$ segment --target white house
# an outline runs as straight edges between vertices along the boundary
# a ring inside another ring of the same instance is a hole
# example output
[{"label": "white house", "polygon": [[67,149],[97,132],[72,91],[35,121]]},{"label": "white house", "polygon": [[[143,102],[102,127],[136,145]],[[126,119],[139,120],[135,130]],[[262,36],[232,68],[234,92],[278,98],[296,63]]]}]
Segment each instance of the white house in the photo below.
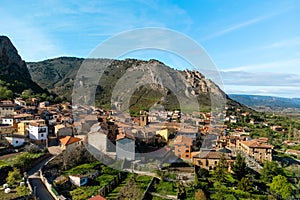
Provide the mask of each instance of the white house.
[{"label": "white house", "polygon": [[88,144],[92,145],[93,147],[102,152],[105,153],[107,152],[108,147],[107,143],[108,145],[109,140],[106,134],[98,132],[92,132],[88,133]]},{"label": "white house", "polygon": [[70,175],[69,178],[71,183],[77,186],[82,186],[86,184],[87,184],[88,180],[88,177],[83,175]]},{"label": "white house", "polygon": [[18,147],[24,145],[25,139],[24,137],[19,137],[13,136],[11,137],[5,137],[6,140],[14,147]]},{"label": "white house", "polygon": [[11,126],[13,126],[14,123],[13,116],[5,116],[7,117],[2,117],[2,124],[7,124]]},{"label": "white house", "polygon": [[38,140],[42,142],[47,140],[48,131],[48,127],[46,125],[35,123],[30,123],[27,129],[27,130],[29,133],[29,138],[32,140]]},{"label": "white house", "polygon": [[25,101],[21,98],[16,98],[15,100],[14,98],[14,103],[20,106],[26,106],[26,101]]}]

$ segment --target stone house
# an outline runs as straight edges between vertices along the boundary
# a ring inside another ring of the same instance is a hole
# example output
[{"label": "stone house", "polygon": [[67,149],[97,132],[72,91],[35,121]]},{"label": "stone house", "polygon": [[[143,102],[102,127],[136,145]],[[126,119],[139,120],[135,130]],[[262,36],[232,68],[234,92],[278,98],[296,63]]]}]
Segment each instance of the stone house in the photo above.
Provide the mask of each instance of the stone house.
[{"label": "stone house", "polygon": [[65,137],[60,139],[60,146],[62,150],[70,151],[75,149],[77,147],[82,145],[82,143],[81,139],[76,137],[67,136]]},{"label": "stone house", "polygon": [[268,145],[266,141],[264,138],[260,139],[259,138],[257,139],[242,141],[237,141],[237,149],[241,150],[242,151],[251,157],[252,157],[257,161],[261,163],[265,162],[266,161],[272,161],[272,155],[274,146],[269,144]]},{"label": "stone house", "polygon": [[[222,153],[217,151],[205,150],[204,151],[200,151],[200,153],[197,153],[192,156],[193,163],[196,165],[208,170],[215,170],[217,165],[219,162],[222,155]],[[234,163],[234,159],[230,156],[226,154],[225,153],[225,157],[228,163],[229,166],[229,170],[233,165]]]},{"label": "stone house", "polygon": [[61,138],[67,136],[73,136],[73,131],[72,127],[70,127],[66,125],[62,124],[59,124],[54,126],[54,131],[57,138]]},{"label": "stone house", "polygon": [[179,157],[183,159],[190,159],[191,157],[191,149],[192,143],[193,141],[191,137],[189,137],[182,135],[180,135],[176,137],[173,144],[174,144],[174,154]]}]

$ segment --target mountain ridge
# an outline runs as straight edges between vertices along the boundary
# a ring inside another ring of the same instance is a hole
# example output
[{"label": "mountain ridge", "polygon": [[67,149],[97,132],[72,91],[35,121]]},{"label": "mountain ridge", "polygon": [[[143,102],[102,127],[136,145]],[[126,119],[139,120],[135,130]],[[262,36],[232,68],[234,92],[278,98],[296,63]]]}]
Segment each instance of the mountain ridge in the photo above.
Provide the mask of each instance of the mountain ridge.
[{"label": "mountain ridge", "polygon": [[[213,81],[206,79],[204,75],[199,72],[187,70],[183,71],[174,69],[157,60],[151,59],[147,61],[134,59],[127,59],[123,60],[109,60],[110,64],[108,65],[101,78],[96,93],[96,101],[101,105],[107,105],[111,100],[112,92],[116,84],[122,76],[127,75],[126,73],[135,68],[139,68],[145,70],[152,70],[156,67],[159,72],[148,73],[153,75],[152,78],[155,84],[144,86],[142,86],[135,91],[131,99],[132,106],[139,110],[145,107],[141,106],[133,106],[133,102],[140,104],[148,104],[152,105],[158,102],[163,104],[168,109],[174,109],[178,108],[178,101],[174,95],[170,90],[157,90],[159,84],[164,85],[164,83],[160,83],[159,71],[164,72],[168,75],[172,75],[169,80],[174,84],[181,80],[176,80],[176,77],[184,77],[181,81],[183,89],[186,93],[185,96],[191,95],[197,98],[198,101],[204,110],[209,110],[211,105],[211,97],[210,92],[212,92],[213,96],[224,96],[230,106],[234,106],[248,110],[250,110],[239,103],[234,101],[227,96]],[[60,96],[64,96],[67,100],[71,100],[74,82],[78,71],[83,62],[89,62],[98,61],[102,59],[87,59],[72,57],[60,57],[37,62],[28,62],[27,65],[33,79],[37,83],[44,88],[48,88],[51,92],[55,92]],[[147,82],[146,78],[140,79],[136,77],[130,77],[138,81]],[[104,58],[103,62],[108,62]]]},{"label": "mountain ridge", "polygon": [[229,94],[228,96],[233,99],[250,107],[254,107],[252,108],[264,106],[266,107],[286,108],[295,108],[300,109],[300,98],[288,98],[272,96],[256,95],[236,94]]},{"label": "mountain ridge", "polygon": [[[143,109],[147,110],[151,107],[159,104],[163,106],[168,110],[181,109],[183,105],[192,110],[192,104],[195,103],[203,110],[208,111],[214,106],[215,101],[226,100],[228,105],[235,107],[244,108],[245,111],[250,109],[241,104],[230,99],[212,80],[206,79],[204,75],[197,71],[193,71],[187,70],[183,71],[174,69],[155,59],[151,59],[147,61],[134,59],[117,60],[107,59],[87,59],[72,57],[62,57],[50,59],[38,62],[27,62],[23,61],[17,50],[7,36],[0,36],[0,66],[1,70],[0,75],[1,84],[15,92],[17,96],[26,90],[30,89],[35,93],[45,93],[49,94],[49,91],[67,100],[71,101],[72,95],[79,91],[73,90],[73,86],[78,78],[77,73],[83,63],[93,65],[96,63],[107,67],[99,69],[97,65],[94,71],[89,72],[92,77],[97,77],[97,73],[101,73],[102,76],[99,82],[89,87],[96,89],[95,97],[97,106],[110,107],[112,98],[117,102],[123,101],[119,98],[130,92],[131,95],[128,101],[133,112],[136,113]],[[127,85],[132,82],[143,83],[133,90],[129,89],[134,86]],[[123,89],[116,96],[112,96],[117,86]],[[123,84],[118,83],[125,77],[130,78]],[[84,80],[88,77],[79,77]],[[87,91],[91,88],[85,88]],[[137,73],[136,76],[131,74]]]}]

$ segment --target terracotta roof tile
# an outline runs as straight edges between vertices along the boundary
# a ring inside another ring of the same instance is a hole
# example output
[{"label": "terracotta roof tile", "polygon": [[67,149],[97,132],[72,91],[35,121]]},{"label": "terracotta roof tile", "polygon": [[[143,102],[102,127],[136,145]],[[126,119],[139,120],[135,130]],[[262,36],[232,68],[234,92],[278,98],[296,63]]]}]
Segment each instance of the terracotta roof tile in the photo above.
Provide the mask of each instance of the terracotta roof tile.
[{"label": "terracotta roof tile", "polygon": [[90,200],[105,200],[105,198],[99,195],[95,196],[91,198],[88,199]]},{"label": "terracotta roof tile", "polygon": [[65,145],[66,146],[72,144],[76,142],[81,141],[81,139],[79,138],[68,136],[65,137],[61,139],[60,140],[61,144]]},{"label": "terracotta roof tile", "polygon": [[251,148],[273,148],[273,145],[270,145],[266,143],[264,143],[258,140],[250,140],[246,141],[244,141],[240,142],[247,146]]}]

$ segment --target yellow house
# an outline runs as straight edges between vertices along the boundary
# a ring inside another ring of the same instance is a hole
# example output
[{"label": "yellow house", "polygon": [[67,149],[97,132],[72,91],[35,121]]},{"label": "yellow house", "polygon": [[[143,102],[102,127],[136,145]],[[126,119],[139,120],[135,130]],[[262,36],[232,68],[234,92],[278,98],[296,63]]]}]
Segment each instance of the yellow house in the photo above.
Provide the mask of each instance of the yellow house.
[{"label": "yellow house", "polygon": [[156,131],[156,135],[159,135],[162,136],[167,142],[170,134],[170,133],[168,129],[163,129]]},{"label": "yellow house", "polygon": [[28,128],[29,124],[33,122],[38,124],[41,125],[45,125],[45,120],[41,119],[37,120],[28,120],[22,121],[18,123],[18,127],[17,132],[21,135],[26,135],[26,128]]}]

